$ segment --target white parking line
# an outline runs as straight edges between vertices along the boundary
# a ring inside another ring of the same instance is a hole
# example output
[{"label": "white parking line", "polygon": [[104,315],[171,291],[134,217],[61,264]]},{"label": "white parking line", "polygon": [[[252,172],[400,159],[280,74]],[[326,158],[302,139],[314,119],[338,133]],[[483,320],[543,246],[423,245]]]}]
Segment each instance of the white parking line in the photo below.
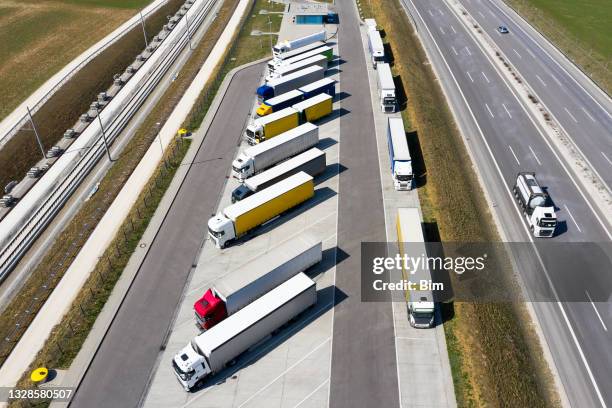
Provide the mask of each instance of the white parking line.
[{"label": "white parking line", "polygon": [[458,53],[454,47],[455,46],[451,46],[451,48],[455,54],[456,55],[458,55]]},{"label": "white parking line", "polygon": [[468,47],[466,45],[465,49],[468,55],[472,55]]},{"label": "white parking line", "polygon": [[582,108],[583,112],[589,117],[591,121],[596,122],[596,121],[583,106]]},{"label": "white parking line", "polygon": [[301,405],[316,392],[323,386],[328,382],[329,382],[329,378],[328,378],[318,386],[310,393],[306,396],[299,402],[294,406],[294,408],[298,408]]},{"label": "white parking line", "polygon": [[547,86],[546,84],[539,75],[535,74],[537,75],[535,75],[536,77],[542,85],[546,87]]},{"label": "white parking line", "polygon": [[561,88],[562,89],[564,89],[564,86],[563,85],[557,77],[553,75],[550,75],[554,80]]},{"label": "white parking line", "polygon": [[494,118],[495,117],[493,113],[488,105],[488,104],[485,103],[485,105],[487,109],[491,116],[492,117]]},{"label": "white parking line", "polygon": [[502,105],[504,109],[508,115],[510,119],[512,119],[512,115],[511,114],[507,108],[505,104],[502,103]]},{"label": "white parking line", "polygon": [[526,48],[526,50],[530,55],[531,57],[535,59],[536,58],[533,52],[528,48]]},{"label": "white parking line", "polygon": [[601,324],[606,332],[608,331],[608,330],[604,322],[595,305],[593,301],[588,292],[588,291],[585,290],[585,293],[589,299],[590,302]]},{"label": "white parking line", "polygon": [[444,15],[443,11],[440,9],[438,9],[438,11],[440,15]]},{"label": "white parking line", "polygon": [[471,81],[471,82],[475,82],[474,81],[470,73],[468,72],[466,72],[467,75]]},{"label": "white parking line", "polygon": [[518,165],[520,166],[520,162],[517,156],[510,145],[508,145],[508,147],[515,159]]},{"label": "white parking line", "polygon": [[514,53],[521,59],[522,59],[522,57],[515,48],[514,50],[513,48]]},{"label": "white parking line", "polygon": [[570,217],[576,226],[579,232],[583,232],[582,231],[579,226],[572,214],[568,207],[564,203],[564,206]]},{"label": "white parking line", "polygon": [[434,16],[432,11],[429,9],[428,8],[428,12],[432,18]]},{"label": "white parking line", "polygon": [[493,12],[493,11],[489,9],[490,10],[488,10],[492,17],[498,18],[496,17],[498,16],[494,13]]},{"label": "white parking line", "polygon": [[450,27],[454,34],[457,34],[457,31],[455,29],[453,25],[450,26]]},{"label": "white parking line", "polygon": [[490,83],[489,79],[488,78],[484,72],[482,71],[481,70],[482,75],[488,84],[489,83]]},{"label": "white parking line", "polygon": [[441,26],[440,25],[439,29],[444,36],[445,34],[445,32]]},{"label": "white parking line", "polygon": [[529,149],[537,162],[541,167],[542,164],[537,156],[535,152],[532,148],[533,147],[529,146]]},{"label": "white parking line", "polygon": [[577,119],[573,116],[571,112],[565,107],[564,108],[564,109],[571,118],[575,123],[578,123]]},{"label": "white parking line", "polygon": [[485,15],[480,11],[477,12],[479,13],[481,17],[485,18]]},{"label": "white parking line", "polygon": [[601,152],[602,156],[607,160],[610,165],[612,165],[612,162],[607,156],[604,152]]}]

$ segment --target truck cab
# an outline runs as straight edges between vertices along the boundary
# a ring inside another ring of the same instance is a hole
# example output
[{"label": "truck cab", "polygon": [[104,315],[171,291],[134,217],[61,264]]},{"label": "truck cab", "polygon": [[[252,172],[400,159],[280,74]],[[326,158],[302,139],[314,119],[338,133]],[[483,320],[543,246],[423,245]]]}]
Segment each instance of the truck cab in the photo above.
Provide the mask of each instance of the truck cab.
[{"label": "truck cab", "polygon": [[413,302],[412,301],[408,303],[409,322],[412,327],[419,328],[428,328],[433,327],[434,321],[435,311],[435,307],[434,302],[428,301],[426,297],[422,297],[419,301]]},{"label": "truck cab", "polygon": [[227,218],[221,214],[218,214],[213,217],[209,219],[208,224],[209,238],[215,243],[216,248],[224,248],[227,242],[235,238],[235,233],[233,223]]},{"label": "truck cab", "polygon": [[533,211],[531,215],[531,221],[530,221],[533,232],[536,237],[552,237],[554,233],[556,227],[557,221],[557,217],[555,212],[554,207],[536,207]]},{"label": "truck cab", "polygon": [[411,190],[413,183],[413,177],[412,166],[410,161],[399,161],[394,164],[393,173],[394,186],[396,190]]},{"label": "truck cab", "polygon": [[265,104],[265,102],[264,102],[257,108],[256,113],[259,117],[265,116],[273,112],[273,108],[272,107]]},{"label": "truck cab", "polygon": [[533,172],[520,172],[517,176],[516,182],[513,188],[514,194],[524,214],[529,226],[535,237],[552,237],[556,228],[557,218],[554,207],[549,205],[549,196],[539,184]]},{"label": "truck cab", "polygon": [[233,161],[232,166],[232,175],[236,178],[240,180],[244,180],[245,179],[254,173],[253,164],[253,160],[247,156],[243,154],[241,154]]},{"label": "truck cab", "polygon": [[214,294],[212,289],[208,289],[201,298],[194,303],[194,310],[196,319],[200,328],[205,330],[209,329],[227,317],[227,311],[224,302]]},{"label": "truck cab", "polygon": [[264,130],[263,126],[262,126],[257,123],[253,123],[248,125],[246,129],[246,133],[247,141],[250,145],[254,145],[262,141],[264,136]]},{"label": "truck cab", "polygon": [[204,356],[196,351],[197,347],[192,342],[174,356],[172,362],[173,368],[178,379],[181,384],[186,391],[190,391],[197,383],[211,373],[211,370]]}]

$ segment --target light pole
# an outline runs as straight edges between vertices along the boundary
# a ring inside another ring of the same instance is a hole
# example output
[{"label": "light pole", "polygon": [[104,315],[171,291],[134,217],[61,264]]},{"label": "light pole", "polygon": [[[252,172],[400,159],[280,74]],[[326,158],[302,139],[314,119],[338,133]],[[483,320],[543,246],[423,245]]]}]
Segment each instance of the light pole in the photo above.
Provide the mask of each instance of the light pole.
[{"label": "light pole", "polygon": [[273,52],[272,49],[273,49],[272,42],[272,36],[271,27],[272,23],[270,17],[270,15],[268,15],[268,24],[269,28],[268,31],[270,43],[270,51]]},{"label": "light pole", "polygon": [[164,155],[164,150],[163,145],[161,139],[160,133],[161,127],[161,122],[157,122],[155,125],[157,134],[157,138],[160,146],[162,159],[164,160],[164,163],[167,168],[168,164]]},{"label": "light pole", "polygon": [[189,41],[189,44],[190,50],[193,50],[192,43],[192,36],[191,36],[189,24],[188,19],[188,12],[186,12],[185,15],[185,19],[186,23],[187,33]]},{"label": "light pole", "polygon": [[27,110],[31,125],[33,130],[35,134],[35,136],[41,151],[44,159],[47,159],[46,154],[41,140],[36,127],[34,123],[32,115],[30,110],[27,106]]},{"label": "light pole", "polygon": [[109,161],[113,161],[111,157],[106,137],[105,130],[102,123],[101,118],[101,114],[100,110],[96,107],[97,116],[99,123],[105,148]]},{"label": "light pole", "polygon": [[145,24],[144,19],[142,13],[142,11],[139,12],[140,16],[141,24],[143,32],[145,44],[145,47],[148,47],[148,42],[146,32]]}]

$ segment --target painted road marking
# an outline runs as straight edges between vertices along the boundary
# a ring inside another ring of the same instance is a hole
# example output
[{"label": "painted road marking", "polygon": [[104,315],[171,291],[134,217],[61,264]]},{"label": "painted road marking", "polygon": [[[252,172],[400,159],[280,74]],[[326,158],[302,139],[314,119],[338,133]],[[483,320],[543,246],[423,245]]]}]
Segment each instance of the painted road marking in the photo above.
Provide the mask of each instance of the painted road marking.
[{"label": "painted road marking", "polygon": [[536,77],[542,85],[546,87],[547,86],[546,84],[539,75],[535,74],[537,75],[535,75]]},{"label": "painted road marking", "polygon": [[537,162],[541,167],[542,164],[537,156],[535,152],[532,148],[533,147],[529,146],[529,149]]},{"label": "painted road marking", "polygon": [[596,122],[596,121],[583,106],[582,109],[586,115],[590,118],[591,121]]},{"label": "painted road marking", "polygon": [[594,303],[588,292],[588,291],[585,290],[585,293],[589,299],[590,303],[598,318],[605,331],[607,332],[608,330],[603,320]]},{"label": "painted road marking", "polygon": [[485,103],[485,105],[487,109],[491,116],[492,117],[494,118],[495,117],[493,113],[488,105],[488,104]]},{"label": "painted road marking", "polygon": [[508,115],[510,119],[512,119],[512,115],[511,114],[507,108],[505,104],[502,103],[502,105]]},{"label": "painted road marking", "polygon": [[536,58],[533,52],[528,48],[526,48],[527,52],[529,53],[531,57],[535,59]]},{"label": "painted road marking", "polygon": [[444,36],[445,32],[441,26],[440,25],[439,29]]},{"label": "painted road marking", "polygon": [[456,55],[458,55],[458,53],[454,47],[455,46],[451,46],[451,48],[455,54]]},{"label": "painted road marking", "polygon": [[294,406],[294,408],[298,408],[300,406],[328,382],[329,382],[330,379],[329,378],[324,381],[311,392],[299,402]]},{"label": "painted road marking", "polygon": [[489,79],[488,78],[484,72],[482,71],[481,70],[482,75],[488,84],[489,83],[490,83]]},{"label": "painted road marking", "polygon": [[520,166],[520,162],[517,156],[510,145],[508,145],[508,147],[515,159],[518,165]]},{"label": "painted road marking", "polygon": [[444,15],[443,11],[440,9],[438,9],[438,11],[440,15]]},{"label": "painted road marking", "polygon": [[428,8],[428,12],[432,18],[434,16],[432,11],[429,9]]},{"label": "painted road marking", "polygon": [[579,226],[572,214],[568,207],[564,203],[564,206],[570,217],[576,226],[579,232],[583,232],[582,231]]},{"label": "painted road marking", "polygon": [[468,55],[472,55],[468,47],[466,45],[465,49]]},{"label": "painted road marking", "polygon": [[457,32],[452,24],[450,27],[453,32],[453,33],[457,34]]},{"label": "painted road marking", "polygon": [[471,81],[471,82],[475,82],[474,81],[470,73],[468,72],[466,72],[467,75]]},{"label": "painted road marking", "polygon": [[604,152],[601,152],[602,156],[607,160],[610,165],[612,165],[612,162],[607,156]]},{"label": "painted road marking", "polygon": [[485,18],[485,15],[480,11],[477,12],[479,13],[481,17]]},{"label": "painted road marking", "polygon": [[515,48],[514,50],[513,48],[514,53],[521,59],[522,59],[522,57]]},{"label": "painted road marking", "polygon": [[577,119],[573,116],[571,112],[565,107],[564,108],[564,109],[571,118],[575,123],[578,123]]}]

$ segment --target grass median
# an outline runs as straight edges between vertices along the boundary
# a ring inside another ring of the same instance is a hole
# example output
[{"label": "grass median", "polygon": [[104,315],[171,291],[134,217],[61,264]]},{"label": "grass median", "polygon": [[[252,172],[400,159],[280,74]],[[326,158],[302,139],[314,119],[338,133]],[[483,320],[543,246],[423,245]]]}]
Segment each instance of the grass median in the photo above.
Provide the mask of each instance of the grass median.
[{"label": "grass median", "polygon": [[[402,112],[415,165],[415,172],[428,240],[448,242],[499,242],[500,238],[489,210],[470,159],[441,89],[408,17],[397,0],[360,0],[362,17],[374,17],[384,30],[384,39],[391,57],[396,84],[403,88],[407,101],[406,107]],[[527,311],[523,303],[476,303],[457,302],[441,306],[445,319],[444,327],[457,402],[460,407],[508,406],[539,407],[558,405],[558,398]],[[513,276],[508,272],[503,283],[508,291],[518,291]]]},{"label": "grass median", "polygon": [[[166,91],[123,150],[101,182],[97,191],[80,209],[64,230],[59,235],[38,266],[34,269],[18,295],[9,303],[0,316],[0,364],[4,362],[31,322],[72,262],[105,212],[117,195],[156,137],[159,130],[158,123],[165,122],[206,59],[235,9],[239,0],[226,0],[219,11],[219,15],[209,28],[204,41],[198,44],[177,78]],[[48,345],[41,353],[49,353]],[[122,253],[127,250],[123,248]]]}]

